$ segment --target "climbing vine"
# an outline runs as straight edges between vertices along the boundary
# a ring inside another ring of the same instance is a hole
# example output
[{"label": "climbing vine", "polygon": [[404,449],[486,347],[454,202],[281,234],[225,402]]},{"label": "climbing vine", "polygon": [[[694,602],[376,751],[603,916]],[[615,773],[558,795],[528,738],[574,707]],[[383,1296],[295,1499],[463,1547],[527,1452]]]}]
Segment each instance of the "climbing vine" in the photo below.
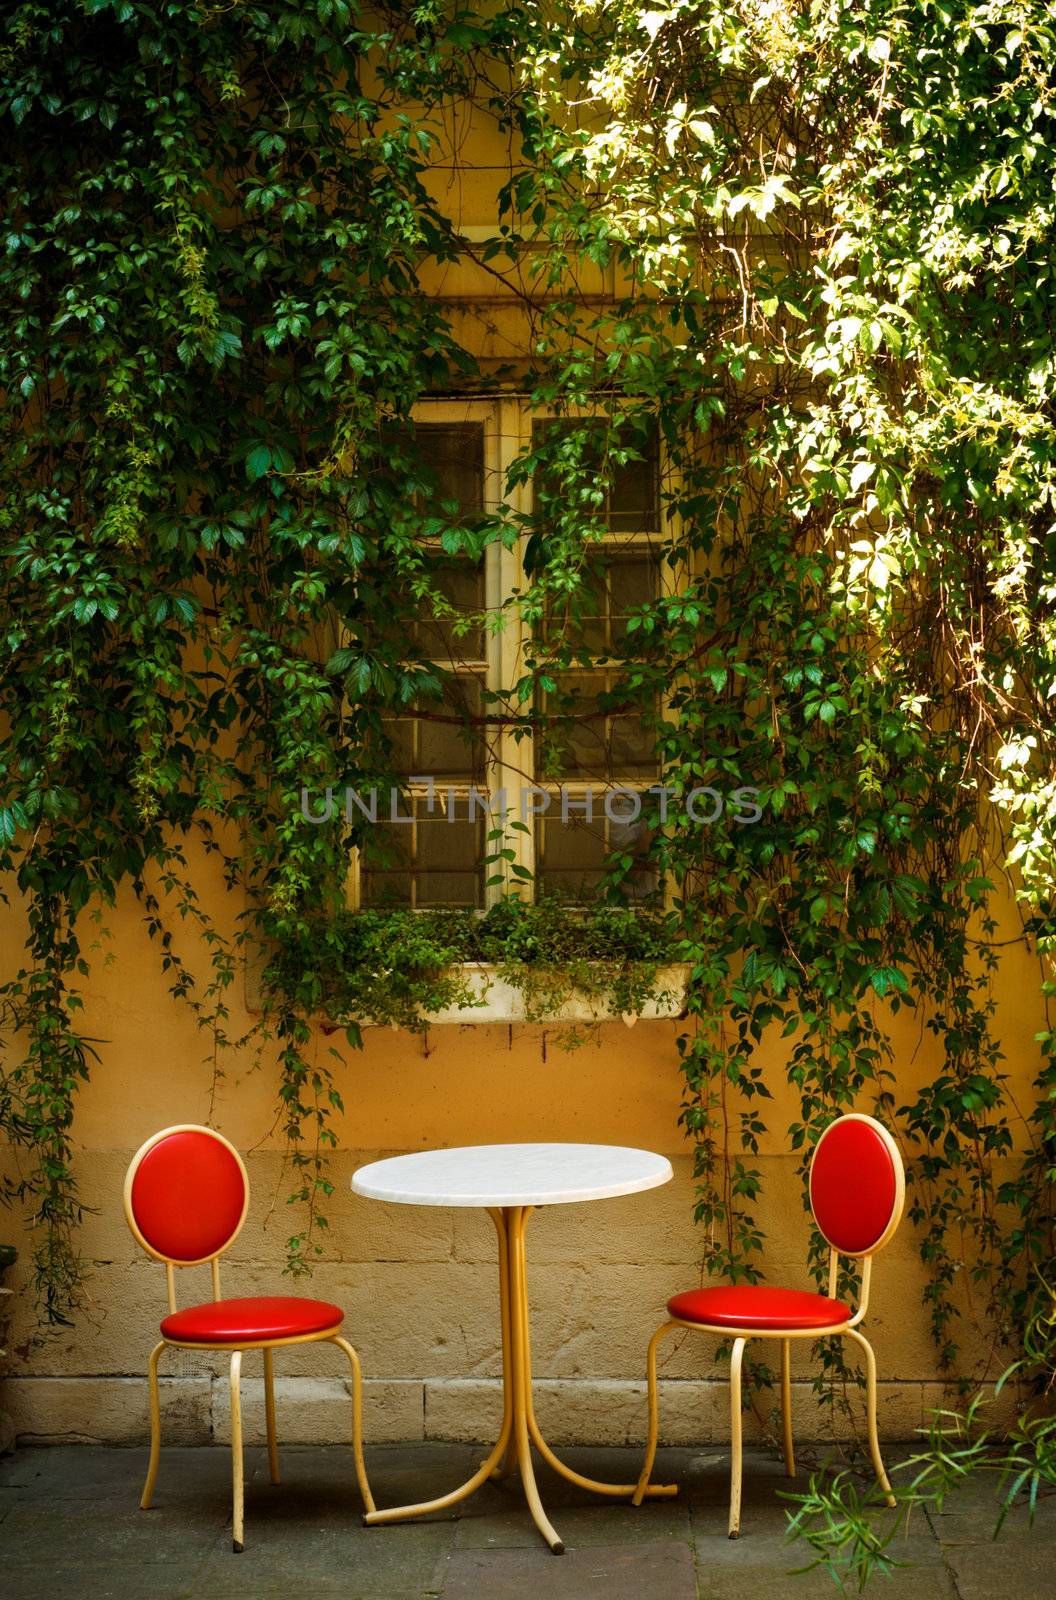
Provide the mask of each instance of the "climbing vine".
[{"label": "climbing vine", "polygon": [[[77,1026],[92,959],[86,919],[132,894],[176,995],[193,1006],[214,1058],[251,1049],[277,1056],[282,1114],[309,1223],[290,1240],[293,1265],[305,1265],[324,1205],[341,1073],[307,1051],[321,1004],[356,1038],[368,1017],[419,1027],[423,1012],[463,997],[458,960],[492,960],[547,1003],[594,980],[633,1013],[655,963],[672,957],[691,970],[688,1018],[678,1042],[707,1270],[753,1280],[765,1248],[759,1151],[776,1073],[800,1095],[792,1141],[804,1157],[835,1110],[877,1107],[902,1137],[941,1361],[967,1384],[993,1375],[1037,1312],[1052,1239],[1056,1033],[1042,1037],[1032,1107],[1010,1100],[994,1016],[1003,940],[1025,941],[1051,996],[1056,895],[1053,580],[1053,27],[1045,6],[873,0],[868,4],[583,3],[358,7],[344,0],[213,6],[70,0],[13,7],[1,51],[3,481],[0,861],[28,918],[25,954],[2,975],[6,1039],[0,1123],[23,1163],[14,1187],[36,1223],[38,1288],[50,1319],[68,1317],[79,1289],[71,1126],[96,1042]],[[670,894],[637,924],[620,899],[644,859],[614,850],[598,894],[595,930],[532,906],[527,882],[482,921],[348,913],[343,890],[351,853],[372,848],[359,817],[318,828],[304,815],[302,793],[398,784],[392,717],[444,715],[445,670],[408,644],[419,616],[449,617],[442,562],[517,548],[525,583],[466,628],[524,624],[527,656],[473,723],[555,742],[583,710],[560,687],[587,662],[606,476],[644,457],[651,436],[661,447],[660,587],[609,653],[602,713],[633,715],[651,739],[664,780],[642,815],[647,864]],[[495,395],[513,387],[568,426],[538,432],[510,465],[501,502],[473,516],[433,497],[409,418],[425,395]],[[466,262],[512,297],[531,336],[509,371],[484,363],[427,274]],[[431,168],[461,160],[458,130],[469,105],[510,153],[487,242],[464,238]],[[717,782],[756,790],[760,820],[697,826],[684,796]],[[936,1039],[942,1069],[912,1088],[891,1039],[907,1010]],[[266,1011],[250,1038],[231,1033],[232,987],[247,955],[265,964]],[[194,888],[203,853],[247,912],[214,927]],[[346,978],[348,951],[383,941],[399,979]],[[986,1369],[968,1367],[963,1328],[986,1330]],[[1023,925],[1001,920],[1011,887]]]}]

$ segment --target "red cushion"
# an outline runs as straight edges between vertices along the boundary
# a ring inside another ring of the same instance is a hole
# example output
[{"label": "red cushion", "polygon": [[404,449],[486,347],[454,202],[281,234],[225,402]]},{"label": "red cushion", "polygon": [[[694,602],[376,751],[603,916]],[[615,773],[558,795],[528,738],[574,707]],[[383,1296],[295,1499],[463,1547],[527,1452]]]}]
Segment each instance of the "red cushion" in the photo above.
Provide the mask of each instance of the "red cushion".
[{"label": "red cushion", "polygon": [[667,1303],[670,1316],[686,1321],[722,1327],[768,1330],[823,1328],[842,1324],[850,1318],[851,1310],[842,1303],[814,1293],[755,1285],[713,1287],[688,1291],[674,1297]]},{"label": "red cushion", "polygon": [[843,1116],[828,1126],[820,1139],[810,1171],[810,1201],[817,1224],[826,1240],[843,1254],[857,1255],[871,1250],[885,1232],[891,1220],[897,1198],[898,1184],[894,1161],[885,1140],[871,1122]]},{"label": "red cushion", "polygon": [[245,1208],[246,1186],[240,1163],[227,1143],[204,1129],[187,1129],[167,1134],[149,1149],[137,1166],[130,1191],[130,1207],[140,1234],[159,1255],[180,1262],[198,1262],[221,1251],[238,1231]]},{"label": "red cushion", "polygon": [[332,1304],[306,1297],[238,1297],[192,1306],[169,1315],[161,1322],[160,1329],[163,1338],[182,1342],[208,1344],[230,1344],[296,1337],[339,1327],[343,1320],[343,1310]]}]

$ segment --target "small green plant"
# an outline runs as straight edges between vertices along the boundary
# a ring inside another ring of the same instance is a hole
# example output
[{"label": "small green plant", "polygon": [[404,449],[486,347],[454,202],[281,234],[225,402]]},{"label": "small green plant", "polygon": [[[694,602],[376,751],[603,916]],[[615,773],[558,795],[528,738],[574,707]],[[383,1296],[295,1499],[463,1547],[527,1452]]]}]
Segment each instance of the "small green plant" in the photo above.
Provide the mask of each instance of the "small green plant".
[{"label": "small green plant", "polygon": [[1025,1505],[1032,1525],[1039,1499],[1056,1492],[1056,1416],[1046,1406],[1056,1383],[1056,1309],[1034,1315],[1024,1337],[1025,1358],[1009,1366],[995,1384],[995,1398],[1010,1381],[1023,1381],[1026,1367],[1034,1401],[1004,1433],[985,1425],[985,1398],[977,1393],[964,1411],[942,1408],[932,1412],[924,1447],[892,1467],[899,1509],[890,1511],[873,1481],[864,1492],[851,1471],[811,1474],[806,1493],[784,1495],[799,1508],[789,1513],[788,1539],[807,1545],[815,1558],[795,1571],[803,1572],[822,1566],[842,1589],[852,1578],[860,1592],[872,1578],[908,1564],[897,1557],[897,1537],[907,1529],[914,1510],[941,1510],[950,1492],[981,1472],[995,1477],[995,1539],[1012,1509]]}]

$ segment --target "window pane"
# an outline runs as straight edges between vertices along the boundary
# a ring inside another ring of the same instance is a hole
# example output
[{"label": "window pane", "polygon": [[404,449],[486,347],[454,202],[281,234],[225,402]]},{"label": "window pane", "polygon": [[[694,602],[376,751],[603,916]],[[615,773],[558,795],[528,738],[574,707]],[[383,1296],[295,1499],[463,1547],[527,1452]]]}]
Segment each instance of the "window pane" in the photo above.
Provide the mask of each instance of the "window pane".
[{"label": "window pane", "polygon": [[[623,881],[623,892],[630,899],[644,899],[656,893],[659,883],[658,868],[652,863],[645,859],[651,840],[651,832],[640,817],[634,822],[606,821],[607,841],[610,853],[620,852],[629,854],[639,859]],[[613,804],[610,809],[618,811],[617,805]],[[643,796],[643,808],[648,802]],[[628,803],[627,812],[632,808]]]},{"label": "window pane", "polygon": [[435,503],[445,500],[456,501],[463,516],[478,516],[483,509],[484,451],[484,431],[482,423],[415,423],[413,433],[418,450],[432,481],[432,492],[429,498]]},{"label": "window pane", "polygon": [[418,723],[418,758],[421,764],[417,771],[437,777],[460,777],[479,781],[483,777],[484,745],[479,725],[467,726],[461,718],[479,718],[481,707],[481,685],[475,678],[461,676],[448,683],[442,704],[432,703],[433,714],[438,718],[458,718],[454,721],[431,720],[427,717]]},{"label": "window pane", "polygon": [[412,881],[410,872],[364,869],[361,873],[361,903],[366,907],[405,909],[412,907]]},{"label": "window pane", "polygon": [[623,893],[631,900],[644,899],[656,892],[659,880],[656,867],[644,859],[650,843],[649,831],[640,818],[632,822],[610,821],[604,811],[604,794],[594,794],[594,820],[587,821],[575,804],[570,804],[567,822],[563,822],[556,796],[550,812],[536,822],[537,877],[544,889],[558,893],[563,898],[581,901],[593,900],[603,876],[607,859],[616,852],[625,852],[643,859],[634,866],[623,881]]},{"label": "window pane", "polygon": [[608,736],[607,759],[610,777],[639,777],[656,775],[657,759],[653,743],[653,732],[644,722],[640,715],[626,715],[609,718],[607,728]]},{"label": "window pane", "polygon": [[[452,609],[454,615],[420,617],[411,627],[410,633],[416,651],[431,659],[461,662],[482,662],[486,655],[485,630],[479,621],[467,626],[471,617],[479,617],[486,607],[484,562],[451,561],[436,565],[430,573],[433,586]],[[423,610],[429,603],[423,601]]]},{"label": "window pane", "polygon": [[[558,679],[561,692],[560,696],[544,695],[543,710],[546,720],[543,734],[535,740],[537,775],[604,777],[606,761],[606,717],[599,711],[598,701],[606,686],[604,674],[564,673]],[[550,719],[566,715],[572,719],[566,726]]]},{"label": "window pane", "polygon": [[413,831],[412,826],[378,822],[362,846],[360,881],[360,897],[364,905],[410,906],[412,902],[412,882],[410,869],[413,861]]},{"label": "window pane", "polygon": [[553,644],[561,641],[592,654],[601,655],[607,649],[609,600],[604,560],[600,554],[584,564],[580,586],[574,601],[552,594],[548,596],[546,613],[542,623],[542,635],[546,642]]},{"label": "window pane", "polygon": [[458,816],[452,822],[438,812],[434,817],[423,816],[417,827],[416,902],[419,906],[456,906],[477,907],[483,904],[483,863],[484,845],[481,821],[470,822]]},{"label": "window pane", "polygon": [[361,870],[361,900],[364,905],[481,907],[484,899],[484,836],[482,819],[471,821],[456,813],[455,820],[449,821],[437,801],[431,814],[425,798],[417,796],[403,802],[400,813],[414,818],[413,822],[379,824],[367,845]]},{"label": "window pane", "polygon": [[[627,430],[609,429],[605,419],[593,418],[571,419],[537,419],[533,424],[533,444],[536,448],[546,439],[570,437],[569,460],[577,464],[573,479],[577,490],[588,487],[591,477],[600,484],[604,495],[600,506],[595,508],[590,500],[576,501],[585,515],[599,515],[610,530],[622,532],[659,530],[659,487],[657,433],[652,425],[644,436],[632,437]],[[537,507],[545,498],[560,501],[569,491],[569,481],[557,466],[551,471],[537,473]],[[617,463],[605,457],[609,448],[633,449],[641,459]]]},{"label": "window pane", "polygon": [[[639,710],[608,712],[601,710],[602,698],[619,692],[618,673],[573,672],[558,674],[561,696],[543,696],[544,732],[535,740],[537,780],[559,781],[563,778],[592,778],[601,782],[656,777],[659,767],[652,730]],[[556,719],[565,716],[572,719],[566,726]]]},{"label": "window pane", "polygon": [[590,822],[572,812],[566,825],[561,822],[560,816],[540,818],[536,825],[537,880],[545,890],[558,893],[562,898],[581,901],[593,898],[603,874],[606,850],[603,824]]},{"label": "window pane", "polygon": [[470,725],[463,719],[481,717],[482,689],[478,679],[464,673],[445,680],[443,699],[420,702],[413,710],[416,714],[386,720],[386,728],[394,742],[394,771],[401,776],[417,775],[480,782],[483,777],[486,750],[483,734],[478,723]]},{"label": "window pane", "polygon": [[656,598],[659,587],[658,563],[650,553],[620,551],[609,552],[608,581],[608,598],[609,644],[615,649],[625,649],[627,642],[626,624],[631,613],[651,604]]},{"label": "window pane", "polygon": [[609,502],[608,526],[614,531],[656,531],[659,527],[658,462],[656,431],[650,430],[649,439],[636,447],[643,460],[630,461],[614,467]]}]

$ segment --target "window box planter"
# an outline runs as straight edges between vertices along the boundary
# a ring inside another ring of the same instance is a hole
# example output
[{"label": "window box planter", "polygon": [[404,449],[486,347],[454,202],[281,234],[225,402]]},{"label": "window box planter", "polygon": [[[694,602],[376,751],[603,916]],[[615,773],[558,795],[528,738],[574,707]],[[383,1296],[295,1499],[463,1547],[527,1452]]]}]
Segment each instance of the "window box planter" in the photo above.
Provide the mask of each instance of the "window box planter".
[{"label": "window box planter", "polygon": [[553,1007],[531,1003],[522,988],[499,975],[499,968],[492,963],[470,962],[448,970],[467,984],[476,1003],[449,1006],[425,1015],[429,1025],[517,1023],[572,1023],[591,1024],[621,1019],[629,1027],[639,1020],[673,1019],[684,1015],[689,971],[688,964],[671,964],[658,968],[650,997],[639,1012],[619,1013],[610,1007],[605,998],[579,989],[572,989],[560,1003]]},{"label": "window box planter", "polygon": [[431,1025],[514,1024],[564,1024],[589,1027],[600,1022],[669,1019],[684,1015],[690,966],[677,960],[661,918],[610,906],[572,914],[550,903],[503,902],[482,913],[352,911],[300,927],[292,943],[272,945],[246,964],[248,1009],[267,1009],[267,994],[328,1026],[390,1027],[418,1031]]}]

